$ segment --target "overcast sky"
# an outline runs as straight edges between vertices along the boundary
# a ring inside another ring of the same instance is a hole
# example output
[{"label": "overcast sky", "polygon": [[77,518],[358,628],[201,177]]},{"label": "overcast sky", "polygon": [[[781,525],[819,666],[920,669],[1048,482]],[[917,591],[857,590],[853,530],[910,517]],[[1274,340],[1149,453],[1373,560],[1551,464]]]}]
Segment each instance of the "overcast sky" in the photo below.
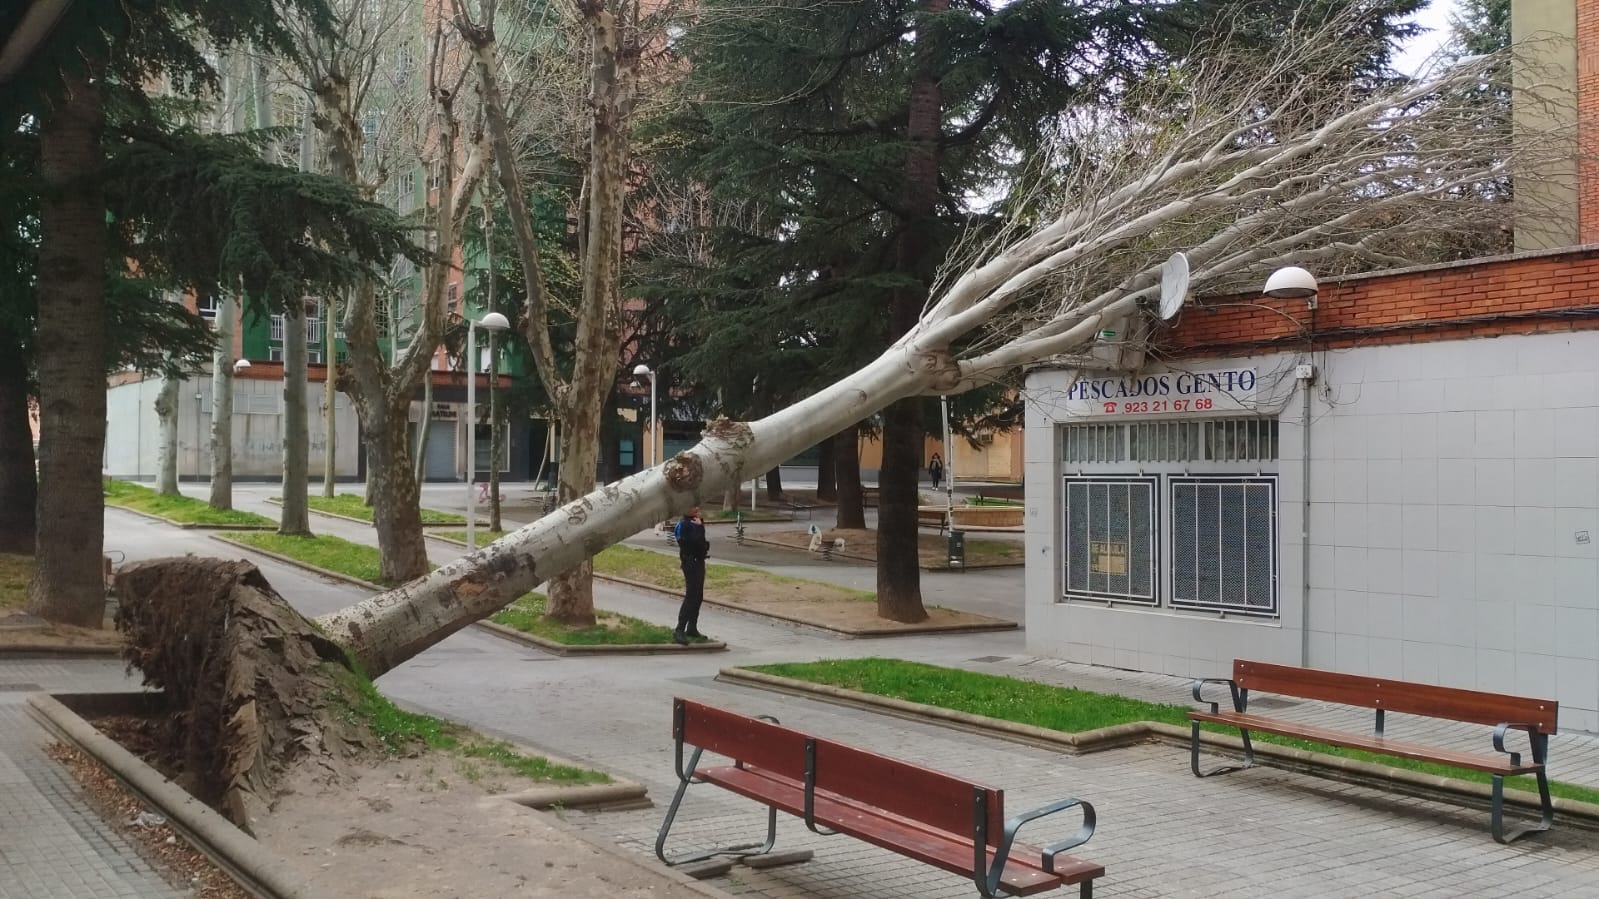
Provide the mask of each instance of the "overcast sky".
[{"label": "overcast sky", "polygon": [[1402,71],[1412,75],[1449,37],[1449,17],[1455,6],[1454,0],[1431,0],[1428,6],[1417,14],[1415,20],[1428,30],[1401,52],[1395,60],[1395,67]]}]

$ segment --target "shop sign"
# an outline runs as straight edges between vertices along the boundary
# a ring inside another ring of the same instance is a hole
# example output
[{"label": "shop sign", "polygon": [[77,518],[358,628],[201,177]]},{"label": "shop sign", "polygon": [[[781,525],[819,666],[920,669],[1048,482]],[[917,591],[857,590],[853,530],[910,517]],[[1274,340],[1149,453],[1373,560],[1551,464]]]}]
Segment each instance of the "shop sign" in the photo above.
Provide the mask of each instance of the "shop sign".
[{"label": "shop sign", "polygon": [[1196,372],[1167,372],[1115,378],[1081,377],[1066,390],[1064,410],[1069,416],[1082,417],[1202,414],[1220,412],[1253,411],[1258,378],[1255,368],[1242,368]]}]

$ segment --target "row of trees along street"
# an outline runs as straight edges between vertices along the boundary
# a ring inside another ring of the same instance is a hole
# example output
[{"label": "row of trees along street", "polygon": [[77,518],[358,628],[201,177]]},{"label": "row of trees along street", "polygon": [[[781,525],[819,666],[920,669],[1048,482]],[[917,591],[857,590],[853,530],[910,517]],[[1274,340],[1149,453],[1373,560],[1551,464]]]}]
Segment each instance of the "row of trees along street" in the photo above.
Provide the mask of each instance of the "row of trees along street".
[{"label": "row of trees along street", "polygon": [[[108,366],[191,373],[216,344],[167,294],[226,295],[261,313],[305,316],[304,296],[322,296],[346,334],[348,358],[331,379],[359,414],[385,578],[402,585],[310,624],[280,603],[236,602],[225,629],[178,621],[138,631],[149,641],[212,633],[219,665],[270,627],[296,636],[267,655],[282,666],[218,700],[283,703],[284,716],[260,715],[258,740],[217,732],[217,742],[273,763],[233,765],[241,789],[313,744],[287,735],[333,724],[323,714],[329,675],[304,660],[339,656],[374,678],[546,581],[550,616],[569,625],[593,621],[589,559],[602,548],[831,440],[843,524],[859,523],[857,429],[881,428],[878,613],[905,622],[922,618],[914,511],[927,397],[960,395],[967,418],[1015,416],[1015,373],[1030,363],[1082,361],[1107,322],[1143,321],[1167,255],[1187,251],[1196,294],[1254,289],[1262,272],[1289,261],[1333,274],[1472,255],[1497,246],[1511,214],[1505,177],[1559,150],[1559,135],[1509,134],[1508,116],[1483,114],[1510,94],[1511,51],[1481,54],[1410,79],[1385,68],[1417,0],[1189,0],[1160,4],[917,2],[640,5],[613,0],[418,3],[401,0],[184,0],[132,25],[120,4],[82,0],[50,32],[4,45],[5,196],[32,214],[2,245],[27,266],[6,294],[2,323],[27,364],[0,393],[37,396],[42,420],[36,518],[7,524],[10,544],[38,554],[29,609],[55,621],[99,624],[103,514],[99,483]],[[566,441],[558,510],[483,549],[428,573],[408,409],[438,350],[453,340],[446,285],[490,240],[504,266],[490,273],[537,378],[531,397],[561,422]],[[662,396],[716,397],[701,443],[653,468],[595,489],[601,421],[621,363],[643,358],[670,375]],[[178,560],[140,569],[130,592],[219,589],[221,605],[259,578]],[[230,678],[160,665],[172,653],[141,646],[147,678],[194,701]],[[285,498],[305,493],[304,447],[285,451]],[[223,117],[249,86],[254,117],[202,131],[195,116]],[[279,90],[300,133],[238,129],[272,124]],[[109,321],[140,323],[137,348],[107,340]],[[289,393],[304,388],[304,344],[289,353]],[[303,401],[288,435],[304,444]],[[422,191],[391,187],[422,171]],[[393,287],[414,270],[407,301]]]}]

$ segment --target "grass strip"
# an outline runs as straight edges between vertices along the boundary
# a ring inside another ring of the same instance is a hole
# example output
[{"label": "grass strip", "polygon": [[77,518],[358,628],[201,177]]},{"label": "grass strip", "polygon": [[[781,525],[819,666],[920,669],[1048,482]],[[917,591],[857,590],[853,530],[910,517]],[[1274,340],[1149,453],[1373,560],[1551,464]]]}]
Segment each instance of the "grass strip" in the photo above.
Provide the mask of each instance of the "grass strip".
[{"label": "grass strip", "polygon": [[370,582],[383,584],[380,551],[376,548],[327,535],[295,536],[272,533],[240,533],[227,536],[230,541],[283,555],[311,565]]},{"label": "grass strip", "polygon": [[[1189,705],[1156,703],[1020,679],[881,657],[750,666],[751,670],[808,682],[827,685],[1074,734],[1114,725],[1145,721],[1187,726]],[[1436,775],[1485,783],[1490,782],[1490,774],[1268,734],[1253,733],[1253,740]],[[1599,790],[1551,780],[1552,795],[1590,803],[1599,803]],[[1537,788],[1530,775],[1505,779],[1506,787],[1532,792]],[[1204,729],[1219,733],[1236,733],[1236,729],[1206,723]]]},{"label": "grass strip", "polygon": [[547,598],[541,593],[528,593],[490,618],[491,622],[525,633],[566,645],[581,646],[653,644],[671,644],[672,629],[608,611],[595,610],[597,625],[577,630],[544,618]]},{"label": "grass strip", "polygon": [[535,781],[560,784],[599,784],[612,782],[608,774],[578,767],[555,764],[543,757],[524,755],[509,743],[485,738],[462,726],[427,715],[405,711],[381,694],[367,677],[335,665],[332,670],[346,689],[330,698],[340,705],[346,721],[365,723],[379,740],[390,756],[401,756],[419,744],[431,749],[496,763],[510,771]]},{"label": "grass strip", "polygon": [[0,554],[0,609],[21,608],[26,601],[28,586],[34,576],[35,564],[33,557],[11,554]]},{"label": "grass strip", "polygon": [[165,518],[178,523],[212,526],[276,526],[276,522],[258,514],[235,510],[217,510],[202,501],[184,496],[161,495],[152,489],[126,481],[106,480],[104,484],[105,504]]},{"label": "grass strip", "polygon": [[[364,498],[358,495],[346,493],[340,493],[330,498],[317,495],[308,496],[307,501],[309,509],[369,522],[373,521],[374,515],[373,509],[366,505]],[[422,523],[426,525],[464,525],[466,521],[465,517],[459,514],[423,508],[420,511]]]}]

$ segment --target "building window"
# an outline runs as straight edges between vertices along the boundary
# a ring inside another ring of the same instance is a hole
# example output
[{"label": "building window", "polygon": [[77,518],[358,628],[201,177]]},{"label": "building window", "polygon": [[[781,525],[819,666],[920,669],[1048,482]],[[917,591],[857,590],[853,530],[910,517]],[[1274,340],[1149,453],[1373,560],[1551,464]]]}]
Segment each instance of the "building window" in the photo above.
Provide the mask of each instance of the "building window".
[{"label": "building window", "polygon": [[1278,614],[1275,478],[1175,478],[1170,479],[1172,582],[1172,606],[1267,615]]},{"label": "building window", "polygon": [[1155,605],[1157,598],[1157,478],[1067,478],[1065,482],[1063,560],[1065,593],[1070,596]]},{"label": "building window", "polygon": [[[476,429],[476,437],[474,446],[475,456],[475,472],[481,476],[486,476],[492,464],[491,455],[493,446],[492,441],[493,424],[477,424]],[[501,428],[502,448],[500,460],[502,474],[509,471],[509,428]]]},{"label": "building window", "polygon": [[1071,463],[1249,462],[1276,461],[1279,455],[1277,419],[1251,417],[1187,421],[1175,420],[1122,423],[1069,425],[1064,428],[1063,461]]},{"label": "building window", "polygon": [[285,320],[282,314],[275,313],[271,315],[270,328],[270,340],[275,343],[281,345],[285,338]]},{"label": "building window", "polygon": [[214,295],[199,295],[196,300],[197,313],[214,329],[217,325],[221,301],[219,297]]}]

